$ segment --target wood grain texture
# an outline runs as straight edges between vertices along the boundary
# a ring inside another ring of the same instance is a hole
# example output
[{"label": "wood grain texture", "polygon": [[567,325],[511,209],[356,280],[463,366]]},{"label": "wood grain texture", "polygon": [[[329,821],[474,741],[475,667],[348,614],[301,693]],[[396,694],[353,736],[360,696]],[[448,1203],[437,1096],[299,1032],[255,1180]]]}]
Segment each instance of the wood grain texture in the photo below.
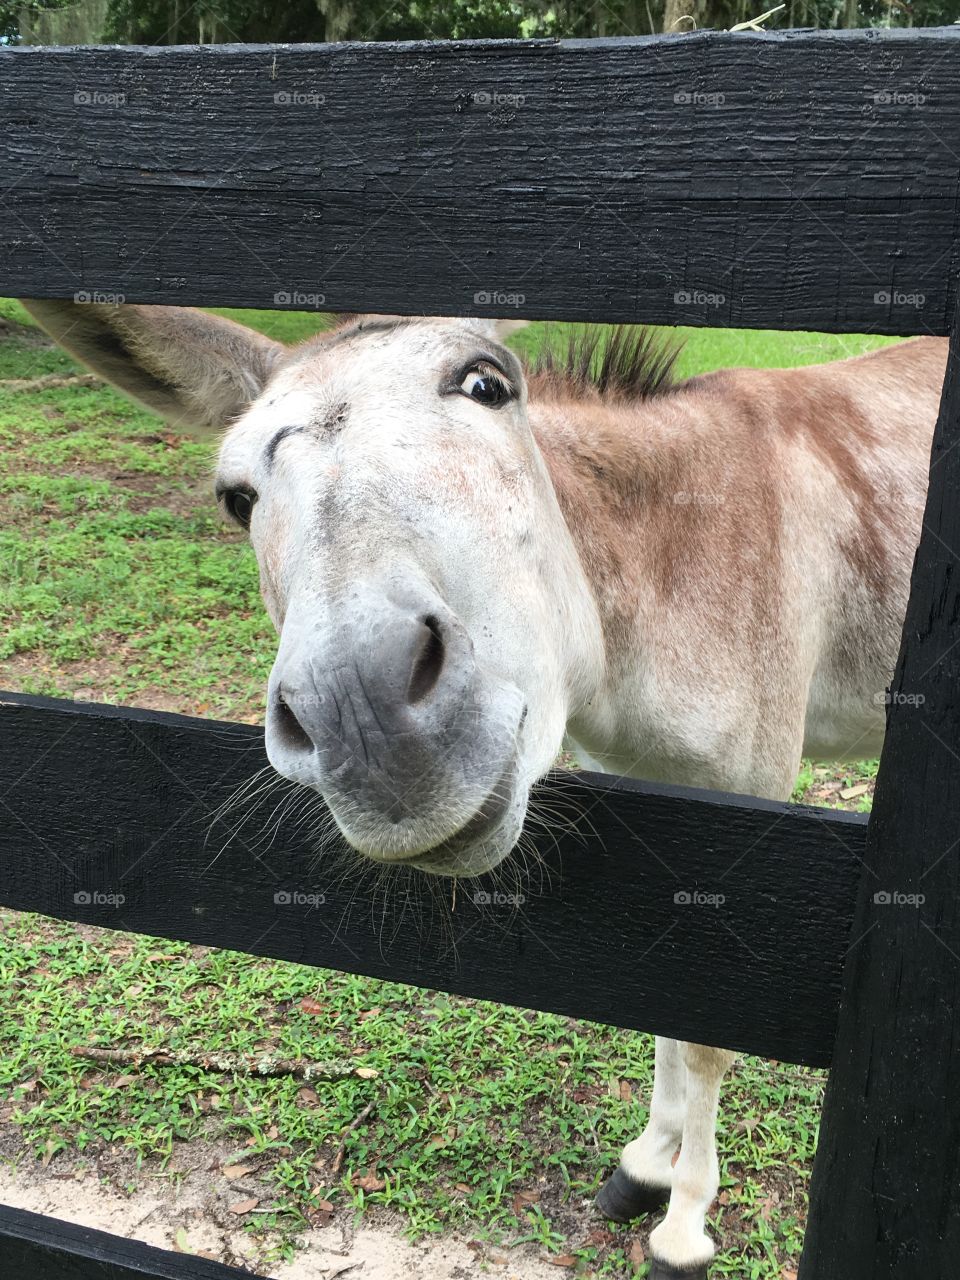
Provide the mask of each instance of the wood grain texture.
[{"label": "wood grain texture", "polygon": [[934,438],[928,498],[889,713],[850,951],[845,968],[842,1014],[813,1177],[810,1215],[800,1280],[926,1280],[957,1275],[960,1256],[960,831],[960,479],[960,311],[958,307],[939,419]]},{"label": "wood grain texture", "polygon": [[128,301],[279,306],[278,297],[312,296],[321,308],[897,333],[946,333],[960,256],[957,143],[960,133],[960,28],[841,32],[711,33],[615,40],[174,48],[0,49],[0,294],[50,297],[97,290],[123,294]]},{"label": "wood grain texture", "polygon": [[257,1280],[251,1273],[198,1257],[171,1252],[48,1216],[0,1205],[0,1274],[7,1280],[134,1280],[138,1277],[148,1277],[152,1280]]},{"label": "wood grain texture", "polygon": [[[866,820],[858,816],[678,788],[658,788],[585,773],[565,782],[555,801],[579,819],[582,835],[557,830],[555,841],[529,829],[544,859],[544,871],[518,883],[509,874],[459,882],[453,906],[451,883],[399,868],[384,889],[350,857],[333,871],[305,832],[276,826],[275,797],[220,821],[216,808],[264,763],[262,733],[251,727],[3,694],[0,698],[0,792],[5,810],[0,830],[0,904],[63,918],[355,972],[817,1065],[830,1059]],[[518,906],[497,896],[519,893],[527,900]]]}]

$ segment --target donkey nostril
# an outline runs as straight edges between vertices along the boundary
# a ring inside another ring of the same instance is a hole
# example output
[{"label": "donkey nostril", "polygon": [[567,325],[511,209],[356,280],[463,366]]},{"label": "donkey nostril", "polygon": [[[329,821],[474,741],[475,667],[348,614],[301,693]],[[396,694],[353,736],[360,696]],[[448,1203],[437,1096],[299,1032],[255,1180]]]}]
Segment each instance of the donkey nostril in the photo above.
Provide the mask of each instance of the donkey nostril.
[{"label": "donkey nostril", "polygon": [[417,650],[414,657],[407,693],[408,703],[417,703],[426,698],[435,687],[440,677],[444,663],[445,651],[438,619],[432,615],[428,615],[422,619],[421,632]]},{"label": "donkey nostril", "polygon": [[291,751],[308,752],[313,750],[313,742],[299,721],[286,693],[281,689],[278,693],[273,727],[285,746]]}]

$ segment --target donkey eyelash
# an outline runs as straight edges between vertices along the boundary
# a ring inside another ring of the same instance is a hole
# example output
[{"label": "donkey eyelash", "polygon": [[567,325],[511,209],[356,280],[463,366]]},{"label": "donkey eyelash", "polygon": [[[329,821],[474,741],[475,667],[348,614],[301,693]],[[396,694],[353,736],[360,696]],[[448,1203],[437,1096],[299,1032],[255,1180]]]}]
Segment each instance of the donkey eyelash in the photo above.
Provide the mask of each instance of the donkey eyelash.
[{"label": "donkey eyelash", "polygon": [[249,486],[239,486],[218,486],[216,493],[217,500],[234,523],[245,529],[249,529],[253,510],[259,495]]},{"label": "donkey eyelash", "polygon": [[[489,408],[496,409],[517,398],[518,393],[510,378],[496,361],[485,356],[480,356],[464,364],[454,376],[450,383],[442,389],[442,394],[459,394],[475,400]],[[468,390],[465,384],[474,375],[478,383],[486,383],[488,390],[496,389],[501,393],[490,398],[474,395],[472,387]]]}]

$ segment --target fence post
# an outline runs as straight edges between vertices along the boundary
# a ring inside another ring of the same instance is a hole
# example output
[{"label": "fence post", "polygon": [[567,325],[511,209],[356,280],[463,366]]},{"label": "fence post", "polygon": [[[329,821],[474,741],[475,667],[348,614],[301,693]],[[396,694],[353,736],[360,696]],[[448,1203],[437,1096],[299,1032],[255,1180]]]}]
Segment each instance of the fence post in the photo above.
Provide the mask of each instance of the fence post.
[{"label": "fence post", "polygon": [[932,454],[929,490],[900,655],[890,697],[887,738],[880,769],[844,983],[838,1033],[813,1174],[809,1219],[799,1280],[945,1280],[960,1273],[960,297]]}]

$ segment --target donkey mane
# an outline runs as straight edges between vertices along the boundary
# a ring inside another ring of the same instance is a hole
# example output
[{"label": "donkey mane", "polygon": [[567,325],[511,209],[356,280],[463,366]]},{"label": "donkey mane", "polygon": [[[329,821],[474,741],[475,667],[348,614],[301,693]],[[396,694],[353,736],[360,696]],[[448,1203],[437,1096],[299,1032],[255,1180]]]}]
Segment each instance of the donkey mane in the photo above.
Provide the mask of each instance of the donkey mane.
[{"label": "donkey mane", "polygon": [[670,394],[685,384],[674,376],[676,363],[683,348],[683,342],[669,339],[644,326],[618,325],[611,330],[605,341],[605,331],[599,326],[578,327],[571,333],[565,347],[558,349],[548,338],[528,370],[531,395],[541,399],[585,399],[597,397],[612,401],[643,401]]}]

